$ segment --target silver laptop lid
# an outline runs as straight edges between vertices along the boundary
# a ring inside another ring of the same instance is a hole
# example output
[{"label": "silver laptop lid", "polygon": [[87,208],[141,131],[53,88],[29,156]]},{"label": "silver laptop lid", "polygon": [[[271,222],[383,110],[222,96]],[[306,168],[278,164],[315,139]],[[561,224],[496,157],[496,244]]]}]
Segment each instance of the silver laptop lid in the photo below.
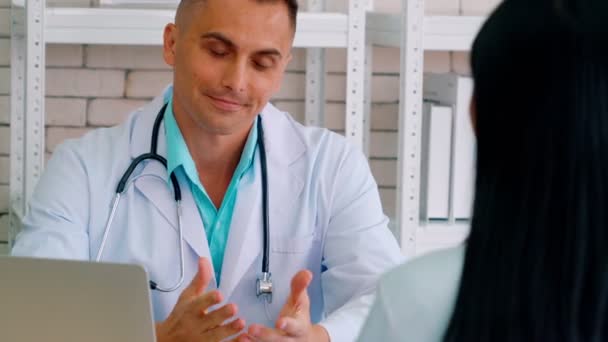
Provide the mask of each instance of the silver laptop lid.
[{"label": "silver laptop lid", "polygon": [[105,341],[151,342],[155,340],[149,288],[147,275],[142,267],[131,265],[109,264],[73,261],[8,257],[0,257],[0,340],[5,341],[42,341],[55,342],[88,341],[92,342]]}]

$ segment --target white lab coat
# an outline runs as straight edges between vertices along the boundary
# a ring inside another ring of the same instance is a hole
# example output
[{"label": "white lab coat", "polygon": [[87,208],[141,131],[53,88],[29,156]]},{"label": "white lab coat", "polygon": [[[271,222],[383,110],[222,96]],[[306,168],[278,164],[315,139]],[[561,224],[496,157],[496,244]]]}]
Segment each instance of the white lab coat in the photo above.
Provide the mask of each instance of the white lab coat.
[{"label": "white lab coat", "polygon": [[[401,261],[399,249],[387,226],[387,218],[383,213],[377,188],[364,155],[343,138],[324,129],[304,127],[270,104],[262,112],[267,154],[270,228],[270,269],[274,282],[274,296],[272,305],[255,296],[256,277],[261,273],[262,245],[262,193],[259,152],[255,154],[253,171],[247,173],[240,183],[224,259],[219,290],[227,301],[238,304],[239,314],[248,324],[257,323],[273,326],[290,290],[290,280],[299,270],[308,269],[315,275],[309,289],[312,320],[324,325],[333,341],[354,341],[373,300],[373,293],[380,274]],[[35,190],[24,223],[24,229],[18,236],[11,254],[43,257],[94,260],[100,245],[117,183],[134,157],[149,152],[153,123],[163,103],[164,96],[159,96],[143,108],[131,114],[125,123],[117,127],[95,130],[77,140],[68,140],[57,148]],[[150,279],[162,286],[172,286],[179,277],[179,264],[176,208],[166,170],[161,164],[153,161],[142,163],[131,177],[138,177],[122,198],[104,252],[103,261],[140,264],[148,271]],[[186,180],[182,174],[179,178],[183,199],[183,226],[185,245],[185,288],[195,274],[198,257],[211,257],[203,224]],[[172,310],[182,289],[169,294],[153,291],[152,299],[155,321],[164,320]],[[164,130],[161,126],[158,153],[165,156],[166,150]],[[217,288],[213,279],[211,288]]]}]

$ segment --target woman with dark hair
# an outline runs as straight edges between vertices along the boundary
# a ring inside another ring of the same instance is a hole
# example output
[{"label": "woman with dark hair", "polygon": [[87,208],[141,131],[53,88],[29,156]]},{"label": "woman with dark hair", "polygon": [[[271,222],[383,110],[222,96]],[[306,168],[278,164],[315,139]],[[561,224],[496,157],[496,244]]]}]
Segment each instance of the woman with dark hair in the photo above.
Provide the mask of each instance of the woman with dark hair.
[{"label": "woman with dark hair", "polygon": [[379,286],[375,304],[360,337],[360,341],[608,341],[608,178],[608,0],[506,0],[491,15],[475,40],[471,57],[475,94],[471,109],[478,140],[475,202],[470,235],[465,245],[431,254],[402,265],[385,276]]}]

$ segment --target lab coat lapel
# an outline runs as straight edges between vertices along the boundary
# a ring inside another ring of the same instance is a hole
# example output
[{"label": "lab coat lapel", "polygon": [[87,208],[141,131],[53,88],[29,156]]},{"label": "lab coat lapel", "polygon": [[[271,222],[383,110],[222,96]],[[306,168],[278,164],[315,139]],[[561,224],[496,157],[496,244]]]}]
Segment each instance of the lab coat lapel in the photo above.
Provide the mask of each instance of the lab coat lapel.
[{"label": "lab coat lapel", "polygon": [[[220,287],[220,292],[228,299],[246,272],[253,269],[258,276],[262,270],[261,260],[263,243],[263,220],[261,166],[258,145],[252,170],[245,175],[240,182],[223,263]],[[262,120],[265,136],[264,140],[267,157],[270,235],[281,235],[280,230],[286,228],[292,208],[299,196],[303,187],[303,181],[300,174],[295,171],[294,163],[302,157],[305,151],[305,147],[299,136],[284,114],[275,109],[272,105],[268,105],[262,115]],[[251,292],[255,293],[254,284],[251,284]],[[256,260],[258,264],[252,265]]]},{"label": "lab coat lapel", "polygon": [[256,153],[254,160],[254,169],[246,174],[240,181],[236,200],[223,262],[219,291],[227,298],[228,298],[238,283],[243,274],[249,267],[260,253],[262,249],[262,189],[259,165],[259,153]]},{"label": "lab coat lapel", "polygon": [[[178,226],[177,211],[172,188],[169,186],[167,170],[162,164],[156,161],[145,161],[140,173],[136,170],[131,178],[141,176],[134,183],[135,187],[151,202],[174,230],[178,233]],[[208,245],[202,221],[190,190],[185,181],[178,176],[179,183],[182,191],[183,220],[182,225],[184,239],[199,256],[210,258]],[[134,126],[131,143],[131,157],[135,158],[140,155],[149,152],[154,121],[163,104],[164,95],[156,98],[142,110]],[[158,154],[166,157],[166,140],[163,125],[160,126],[158,142]]]}]

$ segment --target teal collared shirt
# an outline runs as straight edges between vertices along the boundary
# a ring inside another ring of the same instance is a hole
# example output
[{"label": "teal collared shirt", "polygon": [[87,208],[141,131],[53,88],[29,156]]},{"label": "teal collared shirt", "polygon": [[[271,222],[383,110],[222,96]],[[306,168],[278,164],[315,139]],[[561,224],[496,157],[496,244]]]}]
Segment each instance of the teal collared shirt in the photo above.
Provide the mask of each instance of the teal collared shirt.
[{"label": "teal collared shirt", "polygon": [[240,159],[223,199],[221,206],[217,209],[205,190],[200,180],[195,163],[192,158],[182,134],[174,117],[172,95],[167,98],[169,102],[165,112],[164,121],[166,137],[167,152],[168,174],[181,169],[185,174],[195,201],[202,219],[208,242],[217,284],[219,286],[223,260],[234,210],[240,180],[252,167],[254,155],[257,144],[257,124],[253,125]]}]

